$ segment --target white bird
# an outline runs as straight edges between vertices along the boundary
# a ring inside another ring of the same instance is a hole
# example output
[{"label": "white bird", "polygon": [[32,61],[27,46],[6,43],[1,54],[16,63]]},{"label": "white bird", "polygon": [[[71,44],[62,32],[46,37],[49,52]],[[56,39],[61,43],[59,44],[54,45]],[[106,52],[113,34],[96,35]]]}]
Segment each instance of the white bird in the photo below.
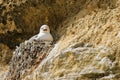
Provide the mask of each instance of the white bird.
[{"label": "white bird", "polygon": [[53,40],[53,38],[51,34],[50,35],[50,30],[48,25],[42,25],[40,29],[40,30],[39,34],[36,35],[29,39],[30,42],[34,40],[39,41],[48,41],[52,42]]}]

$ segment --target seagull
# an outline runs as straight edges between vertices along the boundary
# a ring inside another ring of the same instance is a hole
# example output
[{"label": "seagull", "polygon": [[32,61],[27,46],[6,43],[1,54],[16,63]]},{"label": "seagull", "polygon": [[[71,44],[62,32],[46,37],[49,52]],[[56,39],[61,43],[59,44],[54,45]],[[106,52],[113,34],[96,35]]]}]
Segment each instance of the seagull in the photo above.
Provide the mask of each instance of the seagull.
[{"label": "seagull", "polygon": [[44,41],[53,42],[53,38],[50,32],[50,29],[48,25],[42,25],[38,34],[29,39],[29,42],[38,41]]}]

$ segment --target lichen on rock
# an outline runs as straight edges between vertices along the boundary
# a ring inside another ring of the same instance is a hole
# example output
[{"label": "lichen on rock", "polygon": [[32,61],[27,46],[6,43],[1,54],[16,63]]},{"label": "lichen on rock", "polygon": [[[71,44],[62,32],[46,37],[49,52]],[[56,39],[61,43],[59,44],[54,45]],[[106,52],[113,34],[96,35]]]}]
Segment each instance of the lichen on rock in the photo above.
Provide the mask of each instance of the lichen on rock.
[{"label": "lichen on rock", "polygon": [[47,44],[46,46],[45,42],[42,42],[32,43],[28,41],[24,41],[26,42],[21,43],[19,47],[17,46],[16,45],[16,49],[13,53],[12,59],[10,63],[10,68],[7,76],[6,77],[7,80],[21,80],[25,76],[31,73],[34,69],[35,68],[36,68],[41,61],[46,57],[47,54],[48,56],[48,53],[52,48],[53,47],[50,43],[49,45]]}]

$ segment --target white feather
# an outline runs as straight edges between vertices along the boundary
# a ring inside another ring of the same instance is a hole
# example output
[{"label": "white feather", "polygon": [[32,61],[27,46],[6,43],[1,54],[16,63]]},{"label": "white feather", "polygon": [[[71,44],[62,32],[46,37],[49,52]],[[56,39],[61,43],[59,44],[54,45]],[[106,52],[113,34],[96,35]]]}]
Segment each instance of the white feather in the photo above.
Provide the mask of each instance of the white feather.
[{"label": "white feather", "polygon": [[[36,35],[29,39],[30,42],[34,40],[41,41],[53,41],[53,38],[51,34],[50,35],[50,31],[49,26],[46,25],[42,25],[40,29],[40,30],[39,34]],[[47,29],[45,32],[44,29]]]}]

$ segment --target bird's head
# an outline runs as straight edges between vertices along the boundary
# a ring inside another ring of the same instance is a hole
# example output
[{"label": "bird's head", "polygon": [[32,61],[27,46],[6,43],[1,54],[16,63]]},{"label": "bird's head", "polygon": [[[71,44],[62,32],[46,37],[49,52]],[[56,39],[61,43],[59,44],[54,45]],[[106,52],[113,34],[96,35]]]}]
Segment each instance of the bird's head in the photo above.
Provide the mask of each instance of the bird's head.
[{"label": "bird's head", "polygon": [[50,31],[49,26],[47,25],[42,25],[40,29],[40,33],[49,33]]}]

